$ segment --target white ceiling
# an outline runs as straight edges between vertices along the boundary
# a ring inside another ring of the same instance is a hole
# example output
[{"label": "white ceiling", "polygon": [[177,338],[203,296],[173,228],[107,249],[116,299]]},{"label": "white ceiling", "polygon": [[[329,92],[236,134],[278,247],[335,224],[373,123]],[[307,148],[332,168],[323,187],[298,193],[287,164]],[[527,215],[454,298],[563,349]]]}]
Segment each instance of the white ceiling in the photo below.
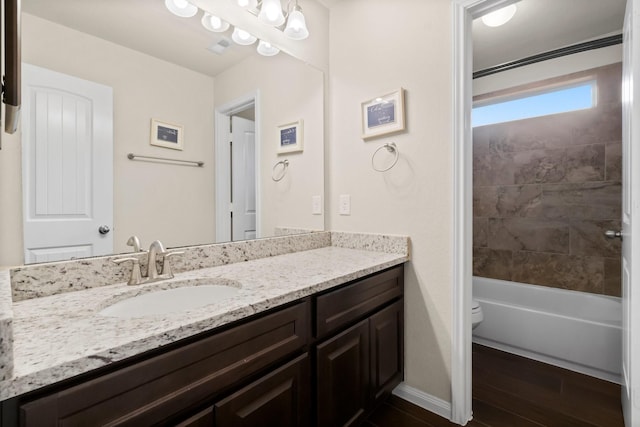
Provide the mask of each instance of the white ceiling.
[{"label": "white ceiling", "polygon": [[500,27],[491,28],[483,24],[480,19],[476,19],[473,24],[474,58],[474,70],[480,70],[507,62],[524,58],[537,54],[618,32],[622,29],[626,0],[522,0],[517,3],[517,11],[512,20]]},{"label": "white ceiling", "polygon": [[234,44],[220,56],[210,51],[206,48],[219,41],[222,36],[231,37],[230,30],[221,34],[208,31],[201,26],[202,11],[192,18],[181,18],[172,14],[165,8],[163,0],[22,0],[22,11],[110,41],[170,62],[176,63],[207,75],[214,76],[233,65],[254,54],[256,46],[241,46]]},{"label": "white ceiling", "polygon": [[[164,7],[163,0],[22,0],[22,11],[78,30],[186,67],[208,75],[214,76],[255,53],[255,46],[239,46],[234,44],[221,56],[207,50],[208,46],[218,42],[224,36],[230,38],[230,31],[220,34],[207,31],[200,24],[202,12],[192,18],[180,18],[173,15]],[[622,28],[625,0],[522,0],[517,3],[518,10],[513,19],[501,27],[493,28],[485,26],[479,18],[473,22],[474,56],[474,70],[479,70],[616,32]],[[343,0],[320,0],[325,6],[330,7]]]}]

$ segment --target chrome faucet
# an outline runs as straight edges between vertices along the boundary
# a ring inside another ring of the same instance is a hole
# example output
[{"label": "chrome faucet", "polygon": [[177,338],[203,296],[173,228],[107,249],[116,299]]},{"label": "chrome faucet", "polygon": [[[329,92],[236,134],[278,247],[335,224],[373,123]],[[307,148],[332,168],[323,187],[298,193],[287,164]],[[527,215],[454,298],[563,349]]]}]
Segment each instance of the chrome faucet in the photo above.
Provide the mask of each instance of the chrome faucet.
[{"label": "chrome faucet", "polygon": [[151,243],[148,253],[148,267],[147,276],[149,280],[154,280],[158,279],[159,275],[157,268],[156,260],[158,255],[166,256],[166,252],[162,244],[159,240],[156,240]]},{"label": "chrome faucet", "polygon": [[[159,240],[156,240],[151,243],[148,253],[147,275],[142,277],[140,269],[139,260],[140,259],[132,257],[114,260],[113,262],[119,264],[126,261],[132,262],[132,267],[131,276],[128,282],[129,285],[137,285],[161,280],[165,279],[169,279],[174,277],[169,261],[170,257],[183,254],[184,252],[178,251],[170,252],[166,251],[163,245]],[[156,263],[158,256],[163,256],[163,263],[162,272],[158,273],[157,265]]]}]

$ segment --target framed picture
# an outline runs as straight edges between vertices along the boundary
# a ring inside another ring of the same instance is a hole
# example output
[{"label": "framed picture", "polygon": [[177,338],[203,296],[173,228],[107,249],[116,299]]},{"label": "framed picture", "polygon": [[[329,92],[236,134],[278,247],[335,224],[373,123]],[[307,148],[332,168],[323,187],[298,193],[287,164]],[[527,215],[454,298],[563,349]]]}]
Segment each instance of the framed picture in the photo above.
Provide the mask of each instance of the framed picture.
[{"label": "framed picture", "polygon": [[278,154],[282,153],[303,152],[303,138],[304,140],[303,120],[302,119],[295,122],[278,126]]},{"label": "framed picture", "polygon": [[153,145],[178,150],[183,150],[183,135],[184,131],[182,126],[161,121],[156,119],[151,119],[151,129],[150,144]]},{"label": "framed picture", "polygon": [[361,104],[362,112],[362,138],[366,139],[400,131],[405,130],[404,99],[404,88],[399,88],[398,90],[366,101]]}]

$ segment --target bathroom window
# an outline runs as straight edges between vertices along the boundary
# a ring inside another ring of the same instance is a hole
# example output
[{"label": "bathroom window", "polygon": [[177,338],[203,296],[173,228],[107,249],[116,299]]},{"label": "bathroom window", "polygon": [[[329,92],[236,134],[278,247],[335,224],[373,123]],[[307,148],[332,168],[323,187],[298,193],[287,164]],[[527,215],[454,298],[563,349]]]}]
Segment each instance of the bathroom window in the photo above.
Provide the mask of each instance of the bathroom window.
[{"label": "bathroom window", "polygon": [[575,83],[571,85],[540,92],[523,94],[480,103],[472,109],[472,126],[474,127],[530,118],[579,110],[591,108],[596,105],[596,80],[585,82]]}]

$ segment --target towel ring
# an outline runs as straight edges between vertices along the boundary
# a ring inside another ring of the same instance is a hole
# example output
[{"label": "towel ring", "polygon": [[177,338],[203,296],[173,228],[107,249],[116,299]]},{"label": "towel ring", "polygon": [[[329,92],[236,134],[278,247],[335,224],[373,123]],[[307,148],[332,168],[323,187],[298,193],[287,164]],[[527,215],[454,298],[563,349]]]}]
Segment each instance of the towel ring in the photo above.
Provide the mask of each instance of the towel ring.
[{"label": "towel ring", "polygon": [[[289,166],[289,161],[286,159],[280,161],[275,164],[272,170],[272,179],[273,181],[278,182],[282,180],[286,174],[288,166]],[[279,165],[283,165],[279,175],[276,174],[276,170]]]},{"label": "towel ring", "polygon": [[[389,170],[395,166],[398,160],[399,156],[399,151],[395,143],[394,142],[390,143],[386,143],[374,151],[371,161],[372,167],[375,171],[380,172],[385,172]],[[375,166],[374,160],[379,151],[383,149],[384,147],[390,153],[394,153],[394,158],[392,163],[387,167],[383,169],[380,169]]]}]

